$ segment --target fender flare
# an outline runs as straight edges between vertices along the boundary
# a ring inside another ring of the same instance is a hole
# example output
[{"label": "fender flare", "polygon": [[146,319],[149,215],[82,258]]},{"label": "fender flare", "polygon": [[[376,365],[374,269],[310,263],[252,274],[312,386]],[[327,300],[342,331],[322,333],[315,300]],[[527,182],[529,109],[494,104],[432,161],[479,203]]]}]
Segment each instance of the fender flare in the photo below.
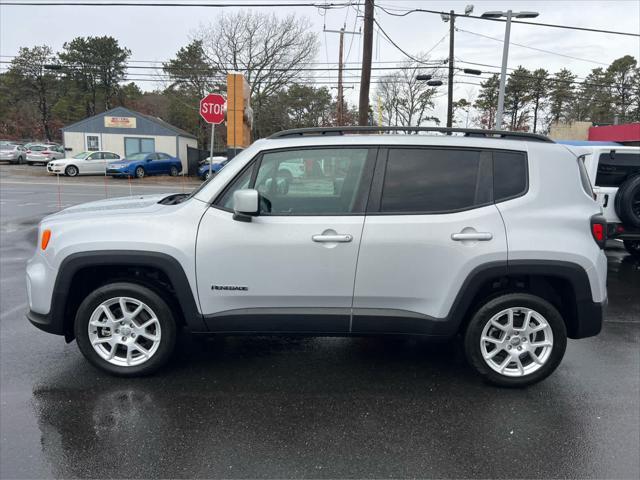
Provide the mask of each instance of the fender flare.
[{"label": "fender flare", "polygon": [[168,278],[173,286],[177,300],[187,326],[194,332],[207,331],[202,316],[198,309],[197,304],[187,277],[181,264],[173,257],[167,254],[157,252],[139,251],[103,250],[74,253],[64,259],[59,267],[52,295],[50,314],[51,333],[65,334],[65,312],[68,294],[75,274],[82,269],[90,267],[107,266],[151,267],[162,271]]}]

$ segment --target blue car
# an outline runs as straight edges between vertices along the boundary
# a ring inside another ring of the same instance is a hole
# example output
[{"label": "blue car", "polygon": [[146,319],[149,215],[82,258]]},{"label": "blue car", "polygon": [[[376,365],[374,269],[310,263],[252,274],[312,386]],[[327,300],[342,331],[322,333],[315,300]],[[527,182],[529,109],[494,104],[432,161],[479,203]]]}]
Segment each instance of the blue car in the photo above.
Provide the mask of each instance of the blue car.
[{"label": "blue car", "polygon": [[[202,180],[206,180],[209,176],[210,172],[215,175],[218,172],[230,161],[225,157],[222,156],[218,157],[209,157],[203,161],[200,165],[198,169],[198,175]],[[211,163],[211,170],[209,167],[209,163]]]},{"label": "blue car", "polygon": [[115,177],[131,177],[142,178],[148,175],[160,175],[167,174],[172,176],[176,176],[182,171],[182,164],[180,160],[167,154],[158,152],[152,153],[139,153],[128,156],[120,161],[109,163],[106,170],[106,174]]}]

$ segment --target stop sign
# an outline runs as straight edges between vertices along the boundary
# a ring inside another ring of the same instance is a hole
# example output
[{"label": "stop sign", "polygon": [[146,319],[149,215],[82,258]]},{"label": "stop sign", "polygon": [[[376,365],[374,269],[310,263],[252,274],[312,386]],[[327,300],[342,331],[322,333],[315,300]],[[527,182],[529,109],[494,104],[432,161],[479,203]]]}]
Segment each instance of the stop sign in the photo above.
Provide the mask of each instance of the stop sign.
[{"label": "stop sign", "polygon": [[224,108],[226,101],[222,95],[218,94],[209,94],[200,101],[200,114],[207,123],[214,124],[221,124],[224,120]]}]

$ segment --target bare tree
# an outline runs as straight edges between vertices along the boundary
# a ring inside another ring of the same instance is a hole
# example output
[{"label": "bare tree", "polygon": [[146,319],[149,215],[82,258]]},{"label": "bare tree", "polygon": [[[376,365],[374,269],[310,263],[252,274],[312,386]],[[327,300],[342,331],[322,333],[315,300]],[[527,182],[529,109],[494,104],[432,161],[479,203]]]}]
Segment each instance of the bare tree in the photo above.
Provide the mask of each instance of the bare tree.
[{"label": "bare tree", "polygon": [[[438,69],[425,69],[422,63],[414,62],[407,62],[402,65],[402,69],[381,79],[376,92],[381,102],[383,121],[386,125],[405,126],[419,126],[428,121],[439,123],[439,119],[429,115],[435,105],[434,100],[436,89],[427,85],[425,81],[417,80],[417,75],[424,74],[430,74],[435,80],[438,76]],[[419,59],[423,62],[427,59]]]},{"label": "bare tree", "polygon": [[237,71],[244,73],[249,83],[253,97],[262,97],[275,93],[290,84],[301,75],[303,68],[315,58],[318,48],[317,34],[311,31],[311,24],[308,18],[298,18],[294,13],[283,18],[272,14],[250,11],[241,11],[236,13],[221,15],[216,22],[202,28],[196,33],[195,38],[202,41],[202,48],[211,67],[216,71],[222,73]]}]

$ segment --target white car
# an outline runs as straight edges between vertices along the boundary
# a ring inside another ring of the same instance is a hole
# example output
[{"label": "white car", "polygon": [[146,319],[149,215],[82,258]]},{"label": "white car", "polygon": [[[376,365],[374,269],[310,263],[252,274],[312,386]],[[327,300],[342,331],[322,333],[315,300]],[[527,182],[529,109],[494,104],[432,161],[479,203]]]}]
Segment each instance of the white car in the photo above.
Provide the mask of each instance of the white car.
[{"label": "white car", "polygon": [[109,162],[122,159],[119,155],[115,153],[107,151],[84,151],[70,158],[65,158],[57,160],[51,161],[47,164],[47,171],[52,174],[57,175],[65,175],[70,177],[74,177],[80,175],[105,175],[106,168]]},{"label": "white car", "polygon": [[[111,374],[127,376],[150,374],[168,361],[182,326],[196,334],[299,334],[315,336],[412,335],[437,341],[461,336],[471,367],[489,381],[502,386],[525,386],[539,381],[551,374],[563,359],[568,338],[586,338],[600,333],[607,296],[607,259],[603,251],[606,227],[581,161],[567,149],[540,135],[482,130],[419,128],[415,131],[463,133],[467,135],[378,135],[385,127],[332,127],[286,131],[255,142],[192,194],[154,195],[104,200],[71,207],[43,219],[39,226],[37,250],[27,266],[28,318],[37,328],[75,340],[88,361]],[[281,165],[301,158],[321,165],[293,183],[279,182]],[[566,368],[565,374],[581,362],[578,354]],[[356,134],[326,135],[343,131]]]},{"label": "white car", "polygon": [[623,241],[625,247],[631,255],[640,258],[640,147],[611,146],[568,147],[583,160],[596,197],[596,201],[601,205],[608,228],[607,235],[609,239],[615,239]]},{"label": "white car", "polygon": [[41,164],[46,165],[49,161],[62,158],[64,157],[64,149],[58,145],[44,144],[30,144],[24,148],[27,148],[26,155],[27,153],[26,160],[29,165]]}]

